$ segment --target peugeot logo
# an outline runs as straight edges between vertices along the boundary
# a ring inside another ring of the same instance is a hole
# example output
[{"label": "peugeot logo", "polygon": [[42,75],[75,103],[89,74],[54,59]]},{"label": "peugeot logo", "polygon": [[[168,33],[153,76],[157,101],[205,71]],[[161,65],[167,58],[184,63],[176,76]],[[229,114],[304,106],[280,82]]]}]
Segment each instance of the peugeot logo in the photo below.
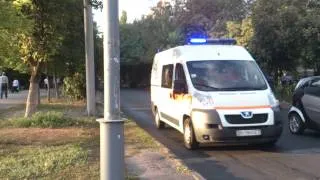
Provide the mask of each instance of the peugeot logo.
[{"label": "peugeot logo", "polygon": [[251,119],[253,117],[253,113],[250,111],[243,111],[245,112],[241,112],[241,116],[245,119]]}]

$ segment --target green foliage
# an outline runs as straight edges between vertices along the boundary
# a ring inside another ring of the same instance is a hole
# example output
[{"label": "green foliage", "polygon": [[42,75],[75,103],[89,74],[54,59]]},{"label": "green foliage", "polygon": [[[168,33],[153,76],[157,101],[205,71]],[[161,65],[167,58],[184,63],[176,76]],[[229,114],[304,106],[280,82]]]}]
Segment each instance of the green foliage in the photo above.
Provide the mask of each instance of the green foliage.
[{"label": "green foliage", "polygon": [[29,118],[22,118],[11,120],[12,123],[14,127],[33,127],[50,128],[54,128],[70,126],[74,123],[70,118],[66,118],[61,112],[50,111],[45,113],[41,112],[38,112],[34,114]]},{"label": "green foliage", "polygon": [[1,123],[2,128],[3,127],[10,127],[10,126],[14,127],[27,128],[31,127],[42,128],[52,128],[73,127],[94,127],[98,124],[92,119],[88,118],[76,118],[78,119],[71,118],[67,116],[63,113],[58,111],[49,111],[47,112],[38,112],[34,114],[30,117],[28,118],[24,118],[26,117],[20,118],[12,119],[6,122]]},{"label": "green foliage", "polygon": [[[317,65],[318,58],[320,54],[316,47],[319,42],[314,32],[319,32],[320,29],[318,25],[318,21],[316,17],[320,15],[319,6],[308,7],[308,4],[314,2],[305,0],[304,1],[272,0],[260,0],[255,2],[253,10],[252,18],[254,33],[252,41],[251,48],[255,55],[264,65],[269,72],[273,72],[278,79],[281,76],[283,71],[294,71],[299,64],[304,65],[308,64],[312,66]],[[308,18],[311,12],[313,13],[312,18]],[[310,28],[312,33],[310,35],[309,33]]]},{"label": "green foliage", "polygon": [[292,102],[293,93],[294,91],[295,86],[294,84],[292,85],[279,85],[275,87],[275,94],[277,98],[283,101],[290,102],[288,103]]},{"label": "green foliage", "polygon": [[0,150],[0,178],[17,179],[35,179],[44,178],[50,175],[58,172],[70,166],[82,165],[86,163],[88,156],[87,152],[78,145],[74,145],[70,144],[72,145],[68,145],[45,147],[33,147],[18,149],[15,151],[11,151],[4,153]]},{"label": "green foliage", "polygon": [[122,11],[122,14],[120,20],[120,24],[126,24],[127,22],[127,12],[126,11]]},{"label": "green foliage", "polygon": [[204,34],[210,37],[221,37],[227,35],[226,26],[226,22],[231,21],[240,21],[246,16],[247,12],[247,7],[249,2],[244,0],[189,0],[179,6],[180,10],[178,11],[180,12],[177,18],[177,22],[182,26],[185,38],[199,33]]},{"label": "green foliage", "polygon": [[250,45],[253,36],[253,32],[252,21],[250,17],[248,17],[244,19],[240,23],[233,21],[231,21],[227,22],[227,29],[229,34],[228,36],[236,39],[238,44],[247,48],[249,48],[249,43]]},{"label": "green foliage", "polygon": [[86,91],[85,82],[85,78],[83,73],[76,73],[72,76],[71,76],[64,78],[63,91],[64,96],[76,100],[84,99]]},{"label": "green foliage", "polygon": [[31,29],[32,22],[30,21],[17,10],[14,5],[10,1],[0,0],[0,69],[6,69],[6,67],[10,67],[14,69],[18,69],[25,72],[25,66],[20,66],[22,65],[15,63],[20,61],[19,52],[19,44],[17,43],[18,39],[18,34],[23,33],[29,33]]}]

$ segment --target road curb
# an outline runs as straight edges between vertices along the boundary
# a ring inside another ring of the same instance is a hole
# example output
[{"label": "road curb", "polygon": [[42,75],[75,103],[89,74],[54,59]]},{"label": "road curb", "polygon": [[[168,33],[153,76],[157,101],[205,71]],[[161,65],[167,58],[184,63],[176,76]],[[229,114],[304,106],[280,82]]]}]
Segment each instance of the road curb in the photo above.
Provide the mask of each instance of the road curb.
[{"label": "road curb", "polygon": [[161,153],[167,157],[169,159],[173,161],[174,161],[175,164],[179,166],[183,166],[187,168],[188,168],[189,171],[192,171],[190,173],[192,177],[196,180],[207,180],[204,177],[197,172],[191,169],[189,169],[189,168],[181,159],[177,158],[176,157],[172,151],[165,146],[165,145],[160,142],[156,140],[155,140],[157,144],[161,147],[160,153]]},{"label": "road curb", "polygon": [[[207,180],[204,177],[197,172],[193,170],[189,169],[189,167],[180,159],[175,156],[174,153],[163,144],[155,139],[154,137],[142,128],[137,124],[140,128],[144,131],[155,140],[156,144],[160,146],[160,150],[159,152],[171,161],[173,161],[174,162],[176,166],[182,166],[187,168],[191,175],[195,180]],[[129,120],[126,115],[126,114],[121,111],[121,118],[125,120]]]}]

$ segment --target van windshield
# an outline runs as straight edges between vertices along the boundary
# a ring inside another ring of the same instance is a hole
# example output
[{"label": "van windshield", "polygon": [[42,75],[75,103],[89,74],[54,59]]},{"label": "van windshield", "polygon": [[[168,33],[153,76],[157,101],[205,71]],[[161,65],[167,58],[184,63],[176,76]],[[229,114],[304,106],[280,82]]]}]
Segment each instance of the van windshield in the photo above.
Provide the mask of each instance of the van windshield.
[{"label": "van windshield", "polygon": [[201,91],[242,91],[263,90],[267,89],[267,85],[259,68],[255,61],[235,60],[209,60],[207,61],[191,61],[187,62],[187,67],[194,87]]}]

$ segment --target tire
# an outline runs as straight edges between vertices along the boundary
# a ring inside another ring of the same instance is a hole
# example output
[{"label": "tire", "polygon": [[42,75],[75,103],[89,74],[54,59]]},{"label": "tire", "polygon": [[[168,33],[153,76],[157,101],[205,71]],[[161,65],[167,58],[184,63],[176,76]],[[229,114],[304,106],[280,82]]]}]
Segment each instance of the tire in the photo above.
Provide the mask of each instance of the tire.
[{"label": "tire", "polygon": [[194,131],[191,119],[190,118],[186,118],[188,119],[185,119],[184,124],[184,144],[187,149],[192,150],[198,148],[199,144],[196,140]]},{"label": "tire", "polygon": [[296,134],[298,135],[303,133],[305,129],[305,125],[302,120],[300,116],[296,113],[291,113],[289,117],[288,124],[289,129],[292,134]]},{"label": "tire", "polygon": [[165,127],[165,123],[162,121],[161,120],[157,109],[156,108],[154,118],[157,129],[163,129]]}]

